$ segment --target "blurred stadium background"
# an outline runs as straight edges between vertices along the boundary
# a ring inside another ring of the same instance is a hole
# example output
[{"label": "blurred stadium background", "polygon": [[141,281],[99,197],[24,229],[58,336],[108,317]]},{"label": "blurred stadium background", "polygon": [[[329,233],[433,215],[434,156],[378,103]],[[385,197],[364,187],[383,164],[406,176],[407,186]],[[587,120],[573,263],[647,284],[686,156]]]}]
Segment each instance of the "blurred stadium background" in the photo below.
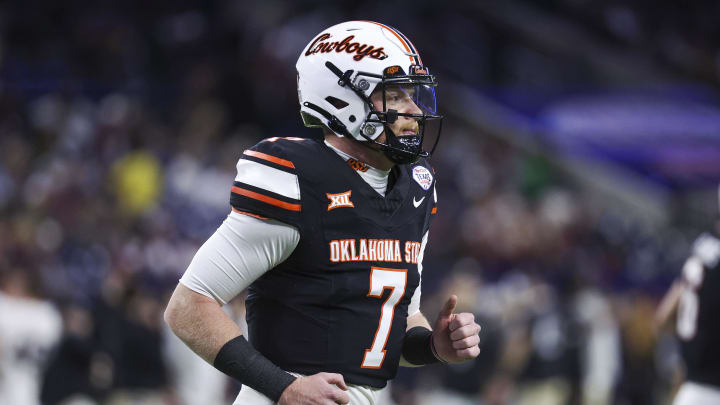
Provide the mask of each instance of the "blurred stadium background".
[{"label": "blurred stadium background", "polygon": [[[373,19],[395,26],[419,44],[423,58],[439,77],[440,110],[447,116],[442,140],[432,161],[438,173],[439,212],[425,259],[423,307],[431,317],[448,290],[457,292],[462,307],[481,318],[484,349],[477,362],[403,370],[391,386],[392,404],[512,404],[667,404],[684,373],[672,332],[654,330],[652,320],[658,300],[680,270],[692,241],[717,215],[717,184],[720,179],[720,31],[718,2],[561,0],[324,2],[310,1],[83,1],[13,0],[0,7],[0,404],[230,404],[238,385],[206,366],[166,330],[161,315],[170,292],[196,250],[226,216],[234,166],[243,149],[268,136],[318,136],[301,125],[296,97],[294,64],[304,44],[322,28],[350,19]],[[241,324],[244,316],[241,298],[226,308]]]}]

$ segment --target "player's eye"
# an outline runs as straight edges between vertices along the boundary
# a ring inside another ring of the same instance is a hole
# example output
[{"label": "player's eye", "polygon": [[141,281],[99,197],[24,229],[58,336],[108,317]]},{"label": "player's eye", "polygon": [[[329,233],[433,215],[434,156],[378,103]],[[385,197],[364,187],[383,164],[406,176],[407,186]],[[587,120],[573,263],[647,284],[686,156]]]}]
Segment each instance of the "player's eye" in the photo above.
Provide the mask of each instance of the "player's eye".
[{"label": "player's eye", "polygon": [[401,91],[395,90],[391,90],[386,92],[386,100],[389,101],[397,101],[401,99],[402,95]]},{"label": "player's eye", "polygon": [[405,88],[395,88],[386,93],[390,96],[394,97],[399,100],[399,99],[408,98],[412,98],[413,92],[412,90]]}]

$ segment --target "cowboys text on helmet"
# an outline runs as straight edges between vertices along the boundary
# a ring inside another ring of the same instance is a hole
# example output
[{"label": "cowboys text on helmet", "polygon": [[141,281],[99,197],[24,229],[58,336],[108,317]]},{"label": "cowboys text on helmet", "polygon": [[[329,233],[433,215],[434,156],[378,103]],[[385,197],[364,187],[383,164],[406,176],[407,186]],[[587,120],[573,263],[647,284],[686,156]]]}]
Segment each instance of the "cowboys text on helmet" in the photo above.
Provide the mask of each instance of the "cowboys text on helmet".
[{"label": "cowboys text on helmet", "polygon": [[332,37],[329,33],[324,33],[315,39],[310,45],[304,56],[309,56],[318,53],[329,53],[334,51],[337,53],[345,52],[349,54],[354,54],[353,59],[360,62],[365,56],[380,60],[387,58],[382,46],[378,48],[372,45],[357,42],[353,42],[355,35],[350,35],[339,41],[326,41]]}]

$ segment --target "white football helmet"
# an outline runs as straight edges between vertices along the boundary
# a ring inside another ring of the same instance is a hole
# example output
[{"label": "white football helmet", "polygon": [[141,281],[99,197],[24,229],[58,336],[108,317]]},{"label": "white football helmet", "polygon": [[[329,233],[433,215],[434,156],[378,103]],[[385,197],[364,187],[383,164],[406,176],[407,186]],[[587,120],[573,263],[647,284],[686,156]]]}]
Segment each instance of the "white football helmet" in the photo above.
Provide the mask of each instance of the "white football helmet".
[{"label": "white football helmet", "polygon": [[[381,145],[384,152],[391,160],[399,164],[415,162],[420,157],[430,156],[436,147],[440,135],[443,117],[437,114],[436,80],[423,65],[417,49],[402,33],[384,24],[368,21],[349,21],[330,27],[314,37],[301,53],[296,65],[298,76],[298,93],[304,125],[311,127],[326,127],[339,136],[350,137],[361,142],[371,142]],[[386,108],[386,88],[400,89],[410,97],[422,113],[408,113]],[[419,127],[418,133],[413,136],[396,136],[387,125],[395,122],[400,115],[417,120]],[[383,92],[383,111],[376,110],[369,96],[377,89]],[[422,144],[426,136],[434,138],[429,152],[425,151]],[[381,143],[376,140],[384,130],[386,134],[386,143]]]}]

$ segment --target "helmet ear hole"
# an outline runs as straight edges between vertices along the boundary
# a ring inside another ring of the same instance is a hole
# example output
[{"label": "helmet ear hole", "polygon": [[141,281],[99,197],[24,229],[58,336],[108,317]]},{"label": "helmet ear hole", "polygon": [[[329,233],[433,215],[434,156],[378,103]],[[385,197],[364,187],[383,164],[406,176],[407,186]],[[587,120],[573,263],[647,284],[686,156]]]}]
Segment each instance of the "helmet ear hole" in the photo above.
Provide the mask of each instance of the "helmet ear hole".
[{"label": "helmet ear hole", "polygon": [[305,112],[301,111],[301,115],[303,122],[306,127],[317,127],[321,128],[325,126],[321,120],[314,116]]},{"label": "helmet ear hole", "polygon": [[325,98],[326,101],[332,105],[338,110],[340,110],[350,105],[346,102],[342,100],[332,96],[329,96]]}]

